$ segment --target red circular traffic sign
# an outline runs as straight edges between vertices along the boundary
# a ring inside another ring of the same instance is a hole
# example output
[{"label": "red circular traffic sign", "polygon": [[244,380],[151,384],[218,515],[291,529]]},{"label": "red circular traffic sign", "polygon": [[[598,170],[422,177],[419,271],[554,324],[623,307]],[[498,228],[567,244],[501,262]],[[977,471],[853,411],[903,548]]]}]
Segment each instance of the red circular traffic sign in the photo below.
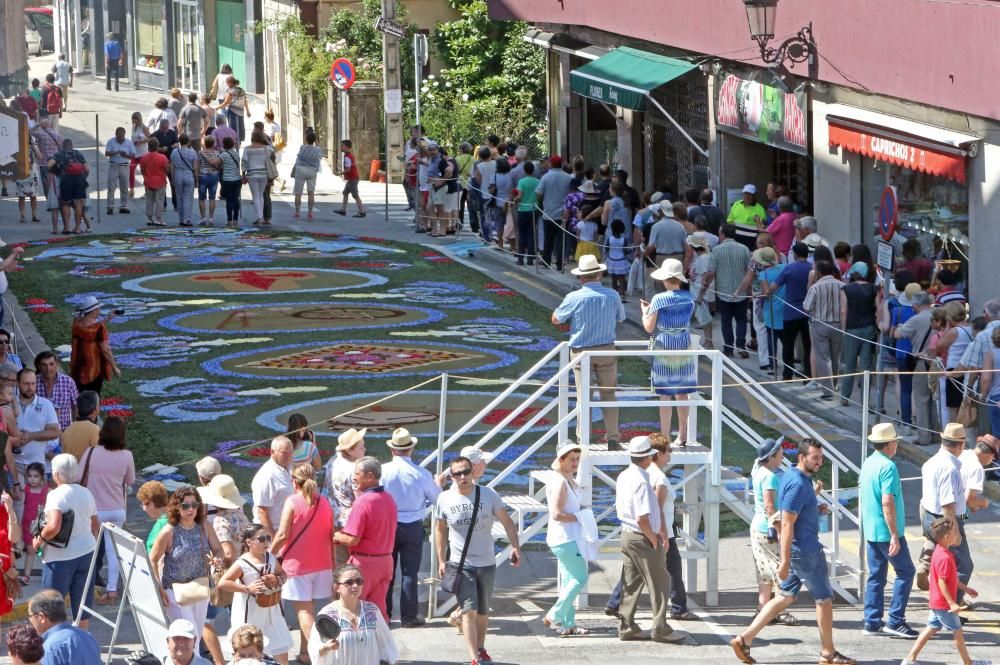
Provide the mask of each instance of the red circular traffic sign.
[{"label": "red circular traffic sign", "polygon": [[338,58],[332,63],[330,71],[330,77],[336,87],[342,90],[348,89],[352,86],[356,79],[356,71],[354,66],[347,58]]},{"label": "red circular traffic sign", "polygon": [[886,241],[890,240],[896,231],[898,223],[898,207],[895,188],[891,186],[886,186],[883,191],[880,198],[879,213],[879,228],[881,237]]}]

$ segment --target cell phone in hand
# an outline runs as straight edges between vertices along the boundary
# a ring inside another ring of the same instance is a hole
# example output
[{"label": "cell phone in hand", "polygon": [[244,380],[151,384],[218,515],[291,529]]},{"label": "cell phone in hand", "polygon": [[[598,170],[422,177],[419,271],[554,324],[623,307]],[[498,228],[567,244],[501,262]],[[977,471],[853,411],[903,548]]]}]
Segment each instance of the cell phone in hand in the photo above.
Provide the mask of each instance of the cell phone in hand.
[{"label": "cell phone in hand", "polygon": [[515,551],[516,552],[512,552],[510,559],[513,564],[517,564],[519,560],[519,556],[517,552]]}]

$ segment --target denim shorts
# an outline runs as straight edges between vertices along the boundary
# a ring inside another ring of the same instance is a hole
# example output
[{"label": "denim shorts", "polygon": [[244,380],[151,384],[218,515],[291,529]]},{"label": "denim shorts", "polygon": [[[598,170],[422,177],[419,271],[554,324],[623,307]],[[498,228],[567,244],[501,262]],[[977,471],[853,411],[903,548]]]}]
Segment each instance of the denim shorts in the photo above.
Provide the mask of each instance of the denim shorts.
[{"label": "denim shorts", "polygon": [[828,564],[824,552],[821,550],[815,553],[792,556],[789,577],[780,582],[778,594],[789,597],[796,597],[804,584],[817,603],[832,599],[833,593],[829,578]]},{"label": "denim shorts", "polygon": [[958,615],[947,610],[930,609],[927,624],[928,627],[938,630],[956,631],[962,629],[962,625]]},{"label": "denim shorts", "polygon": [[203,201],[208,200],[215,199],[217,189],[219,182],[219,176],[216,174],[208,174],[202,173],[199,178],[198,191],[198,199]]}]

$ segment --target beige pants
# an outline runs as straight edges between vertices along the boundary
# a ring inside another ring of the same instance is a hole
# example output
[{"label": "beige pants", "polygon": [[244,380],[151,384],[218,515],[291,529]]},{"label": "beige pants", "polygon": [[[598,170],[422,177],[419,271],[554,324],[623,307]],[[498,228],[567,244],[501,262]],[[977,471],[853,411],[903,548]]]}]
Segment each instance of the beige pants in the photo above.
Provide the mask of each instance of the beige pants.
[{"label": "beige pants", "polygon": [[[614,401],[616,397],[617,377],[617,357],[591,357],[591,386],[598,386],[601,401],[606,402]],[[618,408],[602,407],[603,418],[606,430],[606,438],[620,441],[619,420]],[[573,370],[577,391],[578,404],[582,402],[582,369],[579,365]],[[595,347],[590,347],[584,350],[614,350],[614,344],[609,344]],[[576,358],[584,349],[577,351],[571,351],[571,360]],[[576,435],[579,442],[580,436],[580,420],[578,417]]]},{"label": "beige pants", "polygon": [[649,592],[653,623],[650,636],[661,639],[673,631],[666,622],[667,609],[669,604],[670,580],[665,563],[666,555],[660,543],[654,548],[644,535],[623,528],[621,535],[621,544],[623,559],[623,569],[622,578],[623,592],[620,610],[621,617],[618,635],[635,634],[641,630],[634,617],[644,586]]}]

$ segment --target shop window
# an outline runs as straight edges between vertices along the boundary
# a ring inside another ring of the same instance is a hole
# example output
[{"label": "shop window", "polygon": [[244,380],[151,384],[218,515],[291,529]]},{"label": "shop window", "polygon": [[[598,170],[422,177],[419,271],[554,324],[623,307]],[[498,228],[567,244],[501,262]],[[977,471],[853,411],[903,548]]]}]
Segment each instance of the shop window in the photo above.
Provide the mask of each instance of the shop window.
[{"label": "shop window", "polygon": [[136,41],[138,56],[137,67],[163,72],[163,46],[162,17],[164,3],[160,0],[135,0]]}]

